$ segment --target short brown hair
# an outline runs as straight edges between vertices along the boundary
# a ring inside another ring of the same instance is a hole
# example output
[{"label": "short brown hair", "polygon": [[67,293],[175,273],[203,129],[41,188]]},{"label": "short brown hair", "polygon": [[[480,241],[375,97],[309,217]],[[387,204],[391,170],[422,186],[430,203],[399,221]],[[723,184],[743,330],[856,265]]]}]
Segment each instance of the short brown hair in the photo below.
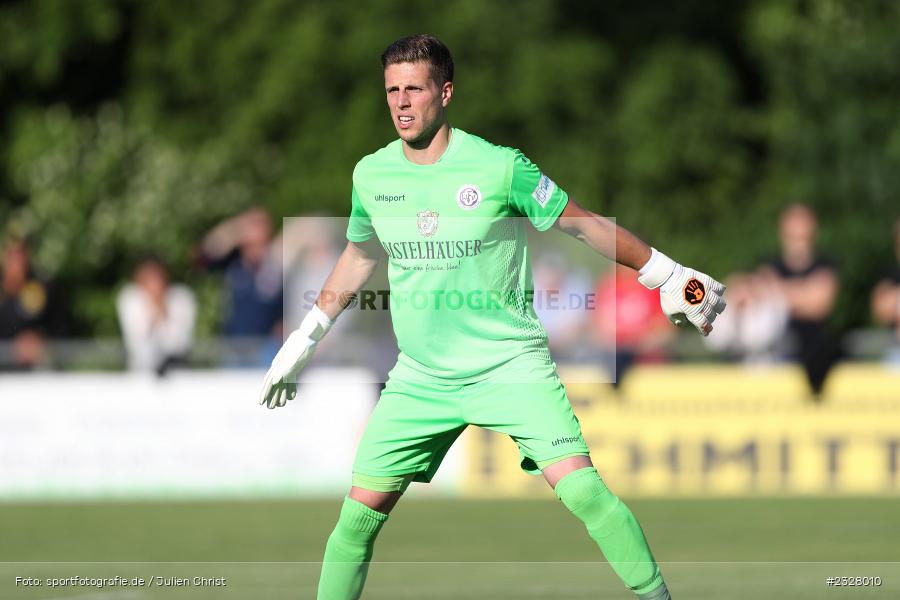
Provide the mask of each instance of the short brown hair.
[{"label": "short brown hair", "polygon": [[444,83],[453,81],[454,71],[454,65],[449,49],[439,40],[433,36],[425,34],[419,34],[398,39],[386,48],[381,57],[383,68],[386,69],[388,65],[402,63],[428,62],[433,78],[441,87]]}]

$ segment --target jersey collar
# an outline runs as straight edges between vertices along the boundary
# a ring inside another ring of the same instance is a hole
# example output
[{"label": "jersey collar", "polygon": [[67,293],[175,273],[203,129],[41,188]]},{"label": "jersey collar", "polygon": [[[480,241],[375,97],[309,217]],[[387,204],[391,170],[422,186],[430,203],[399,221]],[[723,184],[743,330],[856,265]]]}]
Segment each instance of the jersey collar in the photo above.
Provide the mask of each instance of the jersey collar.
[{"label": "jersey collar", "polygon": [[402,140],[398,146],[399,153],[404,163],[415,168],[426,169],[436,167],[447,162],[450,157],[454,154],[458,148],[464,132],[456,128],[450,127],[450,138],[447,147],[442,155],[434,163],[426,164],[420,164],[410,161],[403,152]]}]

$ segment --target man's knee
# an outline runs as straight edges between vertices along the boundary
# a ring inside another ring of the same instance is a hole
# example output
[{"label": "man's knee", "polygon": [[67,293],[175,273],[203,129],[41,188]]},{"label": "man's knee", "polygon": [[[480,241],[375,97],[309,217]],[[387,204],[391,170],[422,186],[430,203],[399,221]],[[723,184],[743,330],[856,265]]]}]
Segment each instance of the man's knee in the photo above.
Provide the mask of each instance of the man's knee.
[{"label": "man's knee", "polygon": [[362,503],[372,509],[386,514],[391,511],[413,478],[415,474],[408,474],[396,476],[371,476],[354,473],[349,497]]},{"label": "man's knee", "polygon": [[549,485],[554,489],[560,480],[571,472],[581,469],[593,466],[589,454],[584,454],[579,452],[548,460],[540,461],[536,461],[537,466],[542,472]]},{"label": "man's knee", "polygon": [[589,517],[602,519],[613,511],[619,503],[619,499],[608,489],[594,467],[587,467],[570,472],[560,479],[555,488],[557,496],[569,510],[584,520]]}]

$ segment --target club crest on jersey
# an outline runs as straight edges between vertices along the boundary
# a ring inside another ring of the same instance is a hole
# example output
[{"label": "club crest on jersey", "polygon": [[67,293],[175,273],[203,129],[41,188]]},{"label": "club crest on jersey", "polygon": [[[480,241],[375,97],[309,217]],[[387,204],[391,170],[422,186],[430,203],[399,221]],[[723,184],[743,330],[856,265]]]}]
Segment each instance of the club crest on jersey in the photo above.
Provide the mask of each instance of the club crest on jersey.
[{"label": "club crest on jersey", "polygon": [[459,206],[465,210],[471,210],[477,207],[481,203],[482,195],[479,188],[473,184],[465,184],[460,187],[457,193],[457,202]]},{"label": "club crest on jersey", "polygon": [[438,226],[438,213],[430,210],[425,210],[417,213],[417,226],[421,235],[425,237],[430,237],[434,235]]}]

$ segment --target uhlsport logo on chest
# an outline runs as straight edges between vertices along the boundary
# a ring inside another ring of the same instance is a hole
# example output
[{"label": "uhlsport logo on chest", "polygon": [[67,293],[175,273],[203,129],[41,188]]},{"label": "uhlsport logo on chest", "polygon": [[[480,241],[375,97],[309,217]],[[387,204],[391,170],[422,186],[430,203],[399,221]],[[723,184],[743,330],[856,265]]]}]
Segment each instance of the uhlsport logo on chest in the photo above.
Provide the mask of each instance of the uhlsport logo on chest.
[{"label": "uhlsport logo on chest", "polygon": [[478,186],[471,184],[463,184],[457,192],[457,203],[463,210],[471,210],[477,208],[480,204],[482,200],[482,194]]}]

